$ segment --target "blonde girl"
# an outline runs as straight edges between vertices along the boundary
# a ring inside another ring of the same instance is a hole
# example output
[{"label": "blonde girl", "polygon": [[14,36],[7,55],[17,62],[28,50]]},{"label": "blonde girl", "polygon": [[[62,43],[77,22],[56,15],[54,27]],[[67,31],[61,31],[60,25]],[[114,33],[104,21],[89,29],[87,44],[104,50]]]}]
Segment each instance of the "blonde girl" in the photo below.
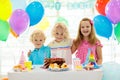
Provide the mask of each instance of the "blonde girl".
[{"label": "blonde girl", "polygon": [[67,64],[71,64],[72,62],[72,58],[71,49],[70,49],[72,45],[72,39],[69,38],[69,33],[67,28],[65,24],[61,23],[56,23],[53,28],[52,31],[52,35],[54,39],[54,40],[50,42],[48,46],[51,48],[51,57],[53,57],[64,58]]}]

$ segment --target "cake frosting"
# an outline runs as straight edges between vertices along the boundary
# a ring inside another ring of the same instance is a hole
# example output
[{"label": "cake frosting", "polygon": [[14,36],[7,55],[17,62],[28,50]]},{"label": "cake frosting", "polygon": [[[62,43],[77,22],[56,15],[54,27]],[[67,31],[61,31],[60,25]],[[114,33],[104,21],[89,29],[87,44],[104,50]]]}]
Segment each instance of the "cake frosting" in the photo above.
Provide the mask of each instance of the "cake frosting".
[{"label": "cake frosting", "polygon": [[52,67],[50,68],[55,67],[62,68],[60,67],[64,64],[62,63],[66,63],[65,62],[64,58],[47,58],[44,60],[44,64],[43,67],[46,68]]}]

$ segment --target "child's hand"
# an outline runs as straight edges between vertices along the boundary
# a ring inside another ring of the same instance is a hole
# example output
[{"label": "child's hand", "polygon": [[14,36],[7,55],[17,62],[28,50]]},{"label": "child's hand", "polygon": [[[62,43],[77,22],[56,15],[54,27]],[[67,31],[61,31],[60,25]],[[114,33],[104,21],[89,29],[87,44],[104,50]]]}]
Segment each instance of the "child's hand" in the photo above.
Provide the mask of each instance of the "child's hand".
[{"label": "child's hand", "polygon": [[30,49],[27,55],[28,55],[29,58],[31,51]]}]

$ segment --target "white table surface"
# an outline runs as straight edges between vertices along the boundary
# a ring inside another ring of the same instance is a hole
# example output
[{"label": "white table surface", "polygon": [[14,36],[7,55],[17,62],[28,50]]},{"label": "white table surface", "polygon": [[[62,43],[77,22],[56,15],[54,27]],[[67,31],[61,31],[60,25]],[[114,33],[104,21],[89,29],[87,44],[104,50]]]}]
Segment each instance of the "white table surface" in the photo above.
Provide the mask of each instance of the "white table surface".
[{"label": "white table surface", "polygon": [[77,71],[73,70],[58,72],[52,72],[45,69],[39,69],[41,68],[37,69],[27,72],[16,72],[12,71],[8,72],[8,76],[9,80],[102,80],[102,76],[103,74],[101,69],[98,69],[90,71],[83,70],[81,71]]}]

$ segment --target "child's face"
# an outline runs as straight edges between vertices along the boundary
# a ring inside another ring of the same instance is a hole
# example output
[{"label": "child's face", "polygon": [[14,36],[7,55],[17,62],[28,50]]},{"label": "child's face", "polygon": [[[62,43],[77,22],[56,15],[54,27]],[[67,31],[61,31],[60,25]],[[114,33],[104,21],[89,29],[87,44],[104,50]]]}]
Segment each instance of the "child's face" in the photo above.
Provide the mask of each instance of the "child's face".
[{"label": "child's face", "polygon": [[45,40],[42,36],[34,36],[33,39],[32,43],[34,44],[35,48],[40,48],[43,44]]},{"label": "child's face", "polygon": [[55,34],[55,39],[57,42],[61,42],[64,38],[64,34],[63,29],[62,29],[59,27],[58,26]]},{"label": "child's face", "polygon": [[91,31],[91,25],[89,21],[82,21],[81,24],[81,33],[82,33],[84,37],[88,37],[90,35]]}]

